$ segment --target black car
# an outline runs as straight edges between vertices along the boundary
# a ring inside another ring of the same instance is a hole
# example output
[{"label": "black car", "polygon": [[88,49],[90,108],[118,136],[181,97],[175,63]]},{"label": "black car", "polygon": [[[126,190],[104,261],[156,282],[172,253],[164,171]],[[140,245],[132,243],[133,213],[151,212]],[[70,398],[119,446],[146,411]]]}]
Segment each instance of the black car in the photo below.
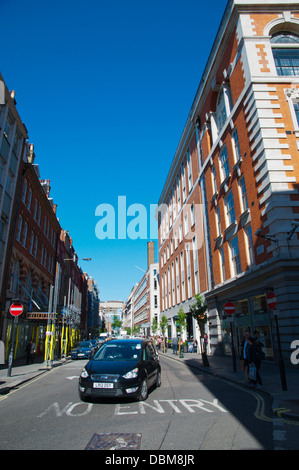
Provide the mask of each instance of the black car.
[{"label": "black car", "polygon": [[83,369],[79,379],[79,392],[80,398],[84,401],[90,397],[134,397],[141,401],[146,399],[148,395],[148,391],[154,384],[159,387],[161,384],[161,368],[159,358],[152,340],[136,339],[120,339],[118,340],[112,340],[104,343],[92,359],[87,363]]}]

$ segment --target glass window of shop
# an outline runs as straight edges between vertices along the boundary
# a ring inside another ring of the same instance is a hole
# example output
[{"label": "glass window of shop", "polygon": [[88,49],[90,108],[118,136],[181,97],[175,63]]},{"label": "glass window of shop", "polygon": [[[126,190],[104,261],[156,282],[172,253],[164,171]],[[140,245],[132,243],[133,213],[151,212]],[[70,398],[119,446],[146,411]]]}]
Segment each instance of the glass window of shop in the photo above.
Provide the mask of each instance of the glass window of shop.
[{"label": "glass window of shop", "polygon": [[251,332],[251,328],[249,308],[249,304],[248,299],[242,299],[242,300],[234,302],[236,309],[235,313],[232,317],[225,314],[224,309],[222,312],[222,327],[223,335],[224,351],[225,355],[232,355],[231,332],[231,325],[230,321],[233,320],[234,335],[235,351],[240,352],[241,342],[244,336],[245,331]]},{"label": "glass window of shop", "polygon": [[253,332],[258,332],[258,341],[263,344],[263,350],[265,354],[267,359],[273,359],[273,347],[272,338],[269,320],[269,316],[268,312],[267,305],[266,295],[257,295],[259,296],[252,297],[253,313],[252,321],[253,325]]},{"label": "glass window of shop", "polygon": [[[258,335],[258,341],[264,346],[262,347],[267,359],[273,359],[273,354],[272,339],[269,321],[269,317],[267,308],[266,295],[259,295],[234,302],[236,309],[235,313],[232,317],[233,322],[234,340],[235,350],[240,354],[241,343],[245,332],[248,331],[253,336],[256,331]],[[224,355],[232,355],[231,330],[230,316],[226,316],[224,310],[222,310],[222,318],[221,322],[222,326],[223,337]]]}]

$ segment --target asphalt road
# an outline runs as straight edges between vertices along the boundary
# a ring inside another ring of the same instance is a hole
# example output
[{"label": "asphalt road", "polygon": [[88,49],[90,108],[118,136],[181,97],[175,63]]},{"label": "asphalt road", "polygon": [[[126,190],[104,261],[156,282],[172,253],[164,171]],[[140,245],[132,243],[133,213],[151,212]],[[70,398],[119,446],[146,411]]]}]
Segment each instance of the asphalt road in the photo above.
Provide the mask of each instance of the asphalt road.
[{"label": "asphalt road", "polygon": [[253,450],[272,449],[272,423],[270,398],[260,392],[238,386],[203,373],[171,359],[162,357],[162,387],[152,390],[146,402],[122,401],[114,399],[103,399],[87,403],[81,402],[78,395],[78,378],[85,361],[73,361],[52,370],[12,391],[7,395],[0,397],[0,450],[14,450],[22,449],[39,450],[83,450],[87,448],[102,450],[148,450],[152,451],[232,450]]}]

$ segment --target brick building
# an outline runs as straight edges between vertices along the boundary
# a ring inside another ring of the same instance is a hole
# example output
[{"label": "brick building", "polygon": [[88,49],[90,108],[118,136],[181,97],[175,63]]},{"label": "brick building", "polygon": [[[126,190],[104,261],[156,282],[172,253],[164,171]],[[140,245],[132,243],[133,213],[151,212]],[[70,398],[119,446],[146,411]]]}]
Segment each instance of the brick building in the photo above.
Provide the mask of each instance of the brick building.
[{"label": "brick building", "polygon": [[6,291],[9,280],[7,274],[9,269],[13,238],[15,227],[15,217],[20,189],[18,185],[21,171],[21,163],[26,157],[27,150],[26,141],[28,138],[27,130],[21,119],[17,110],[17,105],[14,91],[10,92],[4,82],[2,75],[0,73],[0,314],[0,341],[5,339],[3,328],[6,306]]},{"label": "brick building", "polygon": [[21,162],[21,173],[19,181],[20,192],[18,198],[13,246],[10,261],[10,266],[7,272],[8,280],[8,287],[6,291],[6,302],[5,319],[3,331],[6,335],[6,340],[10,338],[9,329],[12,323],[12,318],[8,311],[11,300],[16,299],[22,303],[24,310],[18,321],[18,338],[16,356],[23,356],[25,347],[31,336],[35,339],[39,352],[42,351],[47,321],[50,287],[54,284],[56,265],[56,257],[57,241],[61,228],[56,216],[56,207],[50,197],[50,189],[49,180],[40,180],[38,166],[34,161],[35,157],[33,145],[27,145],[27,161]]},{"label": "brick building", "polygon": [[[212,353],[231,354],[230,323],[223,308],[227,301],[234,302],[236,309],[233,320],[235,346],[238,350],[245,331],[259,331],[268,359],[277,359],[277,335],[273,311],[268,309],[266,298],[268,292],[272,290],[276,293],[280,336],[284,357],[290,359],[290,343],[299,335],[299,228],[299,158],[299,8],[297,2],[231,0],[227,5],[160,198],[158,219],[159,229],[159,255],[161,286],[161,313],[168,317],[171,334],[175,334],[175,316],[181,306],[187,314],[197,292],[202,294],[208,306],[209,320],[207,325]],[[199,336],[194,321],[188,316],[187,336]]]}]

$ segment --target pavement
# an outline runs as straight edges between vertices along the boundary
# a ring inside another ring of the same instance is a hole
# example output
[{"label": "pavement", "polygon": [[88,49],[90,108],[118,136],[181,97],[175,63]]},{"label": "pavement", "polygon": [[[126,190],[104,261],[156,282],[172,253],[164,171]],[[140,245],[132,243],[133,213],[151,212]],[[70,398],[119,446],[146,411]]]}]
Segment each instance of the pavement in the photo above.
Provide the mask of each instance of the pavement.
[{"label": "pavement", "polygon": [[[270,361],[263,360],[261,368],[261,376],[263,385],[258,391],[272,397],[273,426],[276,430],[273,435],[280,435],[284,432],[282,426],[286,423],[299,424],[299,367],[289,367],[285,365],[285,372],[286,384],[283,388],[280,369],[278,365]],[[252,388],[245,379],[244,373],[241,369],[239,359],[236,360],[236,372],[234,370],[232,357],[218,356],[208,356],[210,367],[204,367],[202,362],[201,355],[196,353],[183,353],[183,357],[174,354],[170,348],[165,354],[162,350],[159,352],[160,356],[186,364],[186,366],[199,369],[204,373],[229,381],[236,383],[243,387]],[[17,360],[12,364],[11,375],[9,378],[7,364],[0,364],[0,395],[9,394],[10,390],[18,388],[23,384],[50,370],[54,367],[61,366],[70,360],[70,358],[54,360],[51,367],[40,358],[36,357],[33,364],[26,365],[25,359]],[[282,443],[278,440],[274,445],[275,450],[283,450]]]},{"label": "pavement", "polygon": [[51,366],[45,362],[44,362],[42,357],[36,357],[33,364],[26,364],[26,359],[18,359],[14,361],[12,365],[11,370],[10,376],[8,376],[8,364],[0,364],[0,396],[3,395],[8,394],[10,390],[14,389],[31,380],[42,374],[43,374],[55,367],[62,365],[68,360],[66,359],[56,359],[53,361]]}]

